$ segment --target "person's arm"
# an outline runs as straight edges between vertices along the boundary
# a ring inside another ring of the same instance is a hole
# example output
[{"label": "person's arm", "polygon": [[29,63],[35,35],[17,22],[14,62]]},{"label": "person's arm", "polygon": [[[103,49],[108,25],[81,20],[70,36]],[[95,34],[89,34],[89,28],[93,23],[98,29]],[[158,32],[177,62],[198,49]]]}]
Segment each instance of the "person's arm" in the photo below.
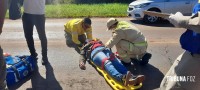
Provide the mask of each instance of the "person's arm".
[{"label": "person's arm", "polygon": [[86,58],[87,60],[86,56],[86,52],[89,48],[91,45],[89,42],[88,44],[87,44],[83,47],[82,48],[80,52],[79,63],[79,65],[80,69],[85,70],[86,68],[85,63],[86,65]]},{"label": "person's arm", "polygon": [[92,32],[92,28],[90,27],[86,32],[87,38],[89,41],[93,39]]},{"label": "person's arm", "polygon": [[182,28],[186,28],[187,29],[188,28],[188,24],[189,20],[191,17],[192,16],[183,16],[182,13],[178,12],[175,14],[171,14],[168,19],[170,22],[171,23],[176,27]]},{"label": "person's arm", "polygon": [[107,48],[111,48],[115,45],[122,39],[123,39],[124,34],[123,36],[122,33],[123,35],[123,31],[117,31],[117,33],[116,31],[110,39],[109,39],[105,45]]},{"label": "person's arm", "polygon": [[0,0],[0,34],[2,33],[3,23],[4,25],[4,20],[7,9],[7,5],[6,0]]},{"label": "person's arm", "polygon": [[72,41],[80,47],[82,46],[80,41],[78,39],[78,34],[77,29],[78,29],[76,25],[75,24],[72,28],[71,33],[72,37]]},{"label": "person's arm", "polygon": [[85,70],[86,68],[85,63],[86,65],[86,56],[85,58],[84,54],[80,54],[79,63],[79,65],[80,69]]},{"label": "person's arm", "polygon": [[170,15],[169,18],[170,23],[172,23],[175,27],[179,27],[189,29],[194,31],[195,32],[200,33],[200,13],[198,13],[192,16],[184,16],[179,12],[178,12],[174,15]]}]

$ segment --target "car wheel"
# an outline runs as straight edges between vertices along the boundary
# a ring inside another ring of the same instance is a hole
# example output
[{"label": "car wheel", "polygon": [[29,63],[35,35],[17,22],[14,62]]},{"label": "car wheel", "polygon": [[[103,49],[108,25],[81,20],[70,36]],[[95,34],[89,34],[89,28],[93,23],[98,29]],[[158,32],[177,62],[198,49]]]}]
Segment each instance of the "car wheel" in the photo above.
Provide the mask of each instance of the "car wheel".
[{"label": "car wheel", "polygon": [[[144,22],[149,23],[154,23],[158,22],[160,18],[155,16],[153,16],[145,15],[143,19]],[[148,10],[151,11],[159,12],[160,11],[154,10]]]},{"label": "car wheel", "polygon": [[145,15],[144,17],[145,21],[145,22],[150,23],[154,23],[158,21],[158,17],[154,16]]}]

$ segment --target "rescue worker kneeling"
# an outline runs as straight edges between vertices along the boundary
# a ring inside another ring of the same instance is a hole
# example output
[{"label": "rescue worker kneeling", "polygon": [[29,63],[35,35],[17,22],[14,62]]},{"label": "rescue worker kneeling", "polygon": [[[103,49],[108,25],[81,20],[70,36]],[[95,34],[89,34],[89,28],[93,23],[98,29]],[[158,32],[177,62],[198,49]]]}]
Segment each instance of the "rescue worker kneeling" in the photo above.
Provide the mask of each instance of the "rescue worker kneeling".
[{"label": "rescue worker kneeling", "polygon": [[69,21],[64,25],[65,29],[64,31],[65,31],[66,44],[68,47],[72,47],[76,49],[75,50],[79,53],[80,53],[80,47],[82,47],[85,42],[88,41],[92,40],[92,29],[91,25],[92,23],[90,18],[85,18],[83,19],[74,19]]},{"label": "rescue worker kneeling", "polygon": [[106,47],[111,48],[115,45],[120,58],[122,59],[123,64],[128,65],[126,64],[130,65],[131,61],[131,59],[136,59],[140,61],[142,65],[144,65],[148,63],[152,55],[146,51],[147,49],[147,43],[146,39],[140,30],[135,27],[127,22],[125,21],[118,21],[118,20],[114,18],[110,18],[107,22],[107,26],[108,30],[112,30],[112,37],[107,42],[105,45]]},{"label": "rescue worker kneeling", "polygon": [[86,60],[90,60],[98,67],[99,67],[104,70],[113,78],[119,82],[120,82],[125,85],[123,86],[131,85],[135,85],[140,83],[143,82],[144,78],[145,78],[144,75],[140,75],[136,76],[132,75],[130,71],[128,71],[124,65],[121,62],[110,50],[110,49],[105,47],[102,42],[98,41],[91,41],[85,45],[81,50],[81,55],[79,63],[79,67],[83,70],[85,70],[86,69],[85,64],[86,64]]}]

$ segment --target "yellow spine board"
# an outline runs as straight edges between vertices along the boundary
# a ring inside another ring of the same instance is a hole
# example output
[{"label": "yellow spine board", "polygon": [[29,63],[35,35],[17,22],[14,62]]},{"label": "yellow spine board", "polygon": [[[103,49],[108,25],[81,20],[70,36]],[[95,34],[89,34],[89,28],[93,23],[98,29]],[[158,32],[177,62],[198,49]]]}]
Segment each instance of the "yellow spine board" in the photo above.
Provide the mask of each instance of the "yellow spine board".
[{"label": "yellow spine board", "polygon": [[132,85],[125,86],[121,83],[112,78],[109,74],[108,75],[106,71],[101,69],[92,62],[91,62],[97,69],[98,71],[102,73],[102,74],[106,80],[114,90],[133,90],[138,89],[142,87],[142,83],[140,83],[140,84],[136,86]]}]

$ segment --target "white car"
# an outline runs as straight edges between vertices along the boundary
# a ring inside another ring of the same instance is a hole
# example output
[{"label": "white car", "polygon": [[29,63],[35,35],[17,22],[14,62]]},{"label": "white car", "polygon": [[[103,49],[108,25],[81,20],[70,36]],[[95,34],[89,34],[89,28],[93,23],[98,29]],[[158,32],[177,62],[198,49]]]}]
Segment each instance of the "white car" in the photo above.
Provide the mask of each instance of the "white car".
[{"label": "white car", "polygon": [[197,2],[197,0],[136,0],[129,4],[129,6],[127,12],[128,12],[128,16],[130,16],[138,20],[141,19],[148,23],[154,23],[158,21],[159,19],[160,18],[146,15],[143,14],[144,9],[145,10],[150,11],[154,11],[164,13],[175,14],[173,13],[180,12],[184,14],[182,15],[191,15],[192,11],[192,9]]}]

